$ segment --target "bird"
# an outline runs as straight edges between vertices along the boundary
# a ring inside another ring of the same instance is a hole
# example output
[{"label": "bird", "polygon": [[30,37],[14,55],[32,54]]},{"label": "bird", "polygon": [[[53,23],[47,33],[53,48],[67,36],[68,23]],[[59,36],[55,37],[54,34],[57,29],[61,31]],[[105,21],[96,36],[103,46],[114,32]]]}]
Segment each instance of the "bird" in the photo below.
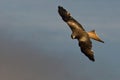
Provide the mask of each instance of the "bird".
[{"label": "bird", "polygon": [[82,53],[89,58],[89,60],[93,61],[94,63],[95,60],[94,55],[94,51],[92,49],[92,43],[91,39],[93,39],[100,42],[104,43],[105,42],[101,39],[100,38],[97,34],[95,30],[92,30],[87,32],[80,23],[71,16],[70,12],[69,12],[64,8],[62,6],[58,6],[58,12],[64,22],[67,23],[67,24],[70,28],[72,32],[71,37],[73,39],[77,39],[78,40],[78,44],[80,48]]}]

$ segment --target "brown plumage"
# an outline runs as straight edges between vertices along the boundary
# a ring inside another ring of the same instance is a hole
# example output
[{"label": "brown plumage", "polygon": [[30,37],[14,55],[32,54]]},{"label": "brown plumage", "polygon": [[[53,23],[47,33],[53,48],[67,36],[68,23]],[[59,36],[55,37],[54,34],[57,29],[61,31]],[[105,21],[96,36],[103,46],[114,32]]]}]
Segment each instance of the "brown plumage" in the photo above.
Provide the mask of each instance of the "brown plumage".
[{"label": "brown plumage", "polygon": [[86,32],[85,30],[80,23],[77,22],[70,14],[67,10],[60,6],[58,6],[58,12],[61,17],[62,17],[63,21],[65,21],[71,29],[72,31],[71,38],[73,39],[77,39],[79,43],[78,43],[83,54],[84,53],[90,60],[95,61],[94,57],[94,53],[92,49],[92,43],[90,39],[90,38],[100,42],[105,42],[103,41],[99,38],[99,37],[95,32],[94,30],[89,32]]}]

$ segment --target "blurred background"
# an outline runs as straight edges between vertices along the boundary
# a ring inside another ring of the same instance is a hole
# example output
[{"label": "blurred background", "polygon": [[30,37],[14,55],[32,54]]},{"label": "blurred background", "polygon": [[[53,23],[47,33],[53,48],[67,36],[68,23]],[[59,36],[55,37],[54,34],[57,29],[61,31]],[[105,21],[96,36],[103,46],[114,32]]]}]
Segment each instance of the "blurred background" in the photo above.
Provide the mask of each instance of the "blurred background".
[{"label": "blurred background", "polygon": [[[120,56],[119,52],[120,36],[119,38],[120,32],[120,0],[74,0],[76,1],[70,0],[0,0],[0,80],[116,80],[120,79],[120,60],[119,56]],[[58,4],[67,9],[71,13],[74,18],[82,24],[87,31],[95,29],[99,35],[105,42],[104,44],[92,40],[93,44],[93,49],[95,53],[95,57],[96,61],[92,62],[85,56],[81,52],[78,46],[77,40],[72,40],[70,36],[71,32],[70,28],[63,22],[57,11]]]}]

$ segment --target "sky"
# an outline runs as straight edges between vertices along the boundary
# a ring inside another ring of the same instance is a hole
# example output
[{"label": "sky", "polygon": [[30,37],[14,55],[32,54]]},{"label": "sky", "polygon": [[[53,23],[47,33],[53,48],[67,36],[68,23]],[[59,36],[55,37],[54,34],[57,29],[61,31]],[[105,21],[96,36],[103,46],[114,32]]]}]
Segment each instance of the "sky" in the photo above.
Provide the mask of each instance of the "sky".
[{"label": "sky", "polygon": [[[116,80],[120,79],[120,64],[119,60],[120,60],[119,56],[120,56],[119,52],[120,36],[119,38],[120,30],[120,8],[120,1],[118,0],[62,0],[0,0],[0,80]],[[70,28],[62,20],[57,11],[59,5],[63,6],[64,8],[68,10],[75,19],[82,24],[87,31],[94,29],[105,42],[104,44],[92,40],[93,45],[93,49],[95,53],[95,62],[91,62],[88,58],[81,53],[77,40],[72,40],[70,36],[71,32]]]}]

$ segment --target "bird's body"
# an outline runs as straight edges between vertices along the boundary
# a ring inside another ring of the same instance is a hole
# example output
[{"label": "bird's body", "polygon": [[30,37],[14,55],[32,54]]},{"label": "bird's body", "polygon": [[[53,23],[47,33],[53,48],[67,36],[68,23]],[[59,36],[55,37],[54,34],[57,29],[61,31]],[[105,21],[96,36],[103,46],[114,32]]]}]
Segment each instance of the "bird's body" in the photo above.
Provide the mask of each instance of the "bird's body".
[{"label": "bird's body", "polygon": [[71,38],[73,39],[77,39],[79,43],[77,44],[79,45],[81,50],[90,60],[95,61],[94,57],[94,53],[92,49],[92,43],[90,39],[91,38],[101,42],[103,42],[98,36],[95,32],[95,31],[86,32],[85,30],[80,23],[77,22],[70,14],[67,10],[60,6],[58,6],[58,12],[61,17],[62,17],[63,21],[65,21],[68,25],[72,31]]}]

